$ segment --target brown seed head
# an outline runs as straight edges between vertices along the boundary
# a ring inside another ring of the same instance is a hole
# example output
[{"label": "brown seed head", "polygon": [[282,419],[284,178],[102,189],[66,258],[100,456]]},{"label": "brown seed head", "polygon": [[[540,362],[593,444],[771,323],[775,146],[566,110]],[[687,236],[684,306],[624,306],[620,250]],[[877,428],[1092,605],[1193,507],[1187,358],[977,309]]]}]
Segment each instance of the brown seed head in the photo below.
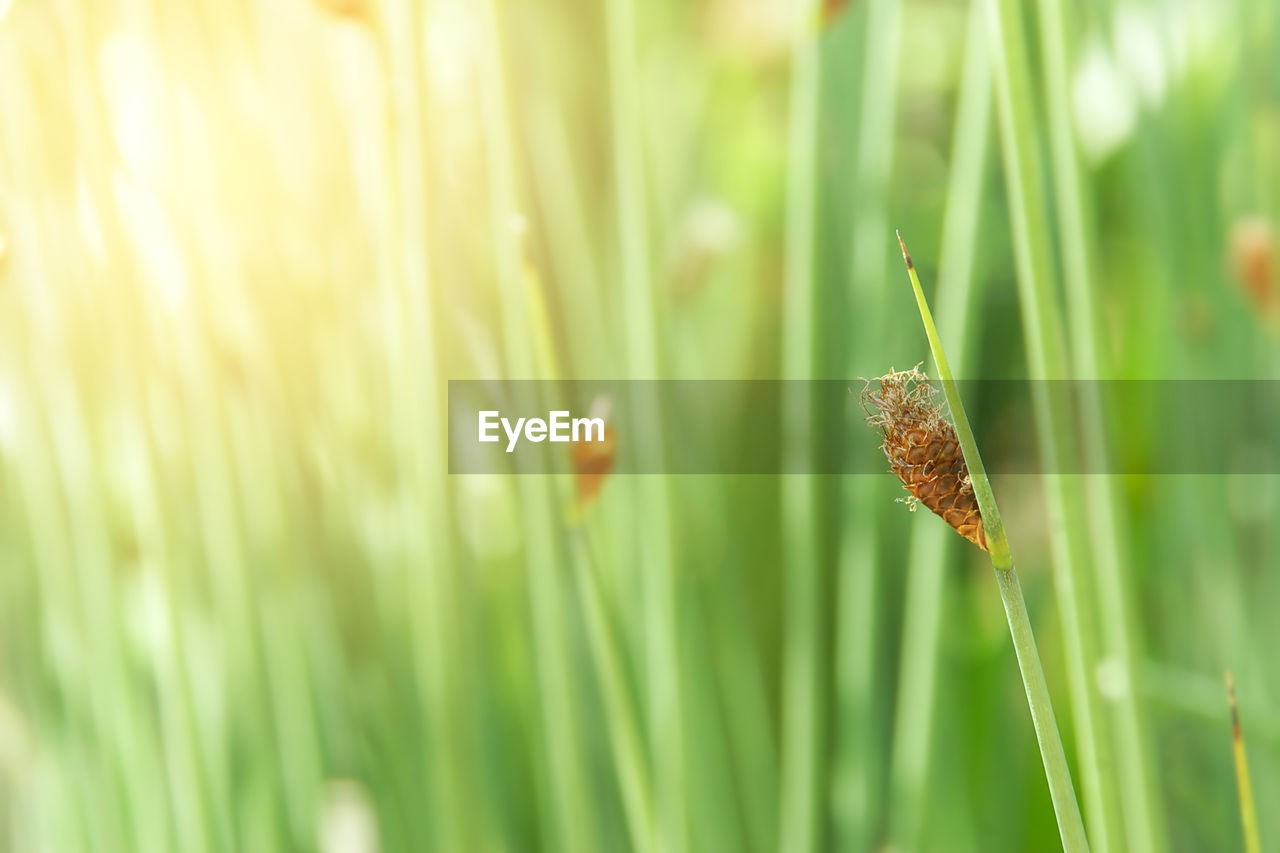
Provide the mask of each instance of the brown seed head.
[{"label": "brown seed head", "polygon": [[1229,236],[1230,261],[1234,275],[1252,302],[1254,308],[1265,321],[1274,322],[1279,308],[1277,286],[1277,248],[1275,234],[1268,219],[1255,216],[1238,218],[1233,224]]},{"label": "brown seed head", "polygon": [[986,551],[986,538],[977,502],[954,428],[943,412],[934,387],[918,366],[906,371],[893,371],[867,383],[862,394],[862,404],[869,422],[880,429],[884,438],[881,448],[911,497],[907,501],[912,510],[920,503],[945,520],[964,537]]},{"label": "brown seed head", "polygon": [[617,443],[616,433],[612,425],[605,425],[603,442],[588,442],[578,441],[571,444],[571,459],[575,477],[579,504],[584,507],[594,501],[605,478],[612,469],[614,463]]}]

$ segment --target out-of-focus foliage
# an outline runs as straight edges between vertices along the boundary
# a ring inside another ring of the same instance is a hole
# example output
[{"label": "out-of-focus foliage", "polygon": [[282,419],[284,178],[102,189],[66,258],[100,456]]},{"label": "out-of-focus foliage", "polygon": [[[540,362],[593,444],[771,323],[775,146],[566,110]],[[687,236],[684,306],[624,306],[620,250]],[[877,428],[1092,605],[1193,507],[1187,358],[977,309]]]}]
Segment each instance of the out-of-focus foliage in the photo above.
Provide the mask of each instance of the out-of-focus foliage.
[{"label": "out-of-focus foliage", "polygon": [[[18,850],[727,850],[820,849],[1037,850],[1057,844],[1056,828],[1004,621],[983,555],[928,516],[904,511],[894,478],[604,476],[585,509],[559,478],[447,474],[445,383],[460,378],[828,378],[872,376],[927,356],[892,234],[901,227],[967,377],[1028,377],[1008,172],[986,65],[965,58],[995,51],[963,2],[858,0],[843,4],[531,0],[102,2],[0,1],[0,828],[0,848]],[[1280,33],[1270,0],[1106,0],[1072,11],[1062,92],[1045,89],[1039,22],[1025,22],[1035,110],[1069,109],[1104,379],[1278,379],[1275,252],[1280,213]],[[1156,843],[1175,850],[1234,849],[1241,843],[1222,670],[1234,670],[1258,803],[1280,799],[1276,605],[1280,600],[1280,484],[1275,476],[1114,477],[1124,625],[1103,631],[1106,606],[1087,606],[1099,644],[1083,685],[1068,677],[1042,482],[1001,473],[1001,448],[984,448],[1024,580],[1069,754],[1076,758],[1076,710],[1092,700],[1115,796],[1148,799]],[[861,423],[840,405],[815,405],[802,453],[839,456]],[[1044,131],[1025,142],[1056,201],[1065,190]],[[1054,270],[1075,259],[1052,215]],[[1280,843],[1279,813],[1262,808],[1263,847]],[[1125,745],[1124,708],[1136,709],[1142,743]],[[1072,295],[1065,284],[1049,311],[1060,322]],[[1116,430],[1143,413],[1107,411]]]}]

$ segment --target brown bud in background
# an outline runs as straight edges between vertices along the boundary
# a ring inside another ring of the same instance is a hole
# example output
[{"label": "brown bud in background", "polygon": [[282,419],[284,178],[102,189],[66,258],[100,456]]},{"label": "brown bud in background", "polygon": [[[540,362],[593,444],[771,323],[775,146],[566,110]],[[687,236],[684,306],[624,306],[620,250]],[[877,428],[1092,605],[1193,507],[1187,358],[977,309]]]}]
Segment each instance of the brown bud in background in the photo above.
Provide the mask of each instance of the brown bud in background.
[{"label": "brown bud in background", "polygon": [[575,477],[578,513],[583,511],[596,499],[605,478],[612,469],[616,453],[616,433],[608,417],[610,405],[607,398],[601,396],[592,403],[590,417],[604,419],[603,441],[574,441],[570,448],[571,462]]},{"label": "brown bud in background", "polygon": [[936,390],[917,367],[910,370],[893,372],[868,382],[862,393],[862,404],[869,422],[880,429],[884,438],[881,448],[911,497],[907,501],[912,510],[920,503],[942,518],[968,540],[986,550],[986,538],[979,509],[954,427],[943,413],[941,405],[935,398]]},{"label": "brown bud in background", "polygon": [[366,0],[316,0],[318,6],[325,12],[340,18],[367,22],[372,16],[371,4]]},{"label": "brown bud in background", "polygon": [[1276,277],[1276,242],[1272,227],[1266,219],[1256,216],[1240,217],[1233,223],[1229,238],[1229,254],[1232,273],[1264,320],[1275,323],[1280,306],[1277,302]]},{"label": "brown bud in background", "polygon": [[849,0],[822,0],[821,7],[821,18],[823,26],[831,26],[835,21],[845,10],[849,5]]}]

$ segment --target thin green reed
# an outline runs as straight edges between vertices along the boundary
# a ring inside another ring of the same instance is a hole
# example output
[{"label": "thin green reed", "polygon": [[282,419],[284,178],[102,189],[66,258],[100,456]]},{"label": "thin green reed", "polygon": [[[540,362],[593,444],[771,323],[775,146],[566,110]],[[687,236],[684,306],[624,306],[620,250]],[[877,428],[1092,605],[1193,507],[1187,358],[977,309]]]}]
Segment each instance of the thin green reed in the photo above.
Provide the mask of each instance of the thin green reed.
[{"label": "thin green reed", "polygon": [[1089,847],[1025,601],[1002,519],[957,386],[917,274],[906,247],[899,235],[904,261],[944,392],[981,514],[990,558],[1004,607],[1038,743],[1064,849],[1069,853],[1088,851]]},{"label": "thin green reed", "polygon": [[628,833],[633,848],[637,851],[655,849],[652,782],[635,696],[628,688],[625,664],[617,626],[601,589],[598,564],[587,533],[584,529],[571,533],[575,579],[584,614],[590,651],[603,696],[603,702],[616,775],[621,792]]},{"label": "thin green reed", "polygon": [[[1115,492],[1115,478],[1108,476],[1087,476],[1081,486],[1091,528],[1093,578],[1103,644],[1108,658],[1119,664],[1126,687],[1115,700],[1113,747],[1121,798],[1111,805],[1109,843],[1118,849],[1145,851],[1163,848],[1158,798],[1151,786],[1148,736],[1136,681],[1136,638],[1128,579],[1129,570],[1120,537],[1127,521]],[[1067,57],[1070,28],[1059,0],[1040,0],[1040,34],[1045,77],[1046,105],[1066,297],[1067,321],[1075,378],[1087,380],[1110,378],[1099,330],[1098,279],[1094,270],[1095,248],[1086,192],[1072,126]],[[1087,471],[1106,472],[1108,459],[1100,397],[1093,385],[1084,383],[1080,399],[1084,461]],[[1115,823],[1122,823],[1125,831],[1123,846],[1115,835]]]},{"label": "thin green reed", "polygon": [[[589,505],[574,504],[571,476],[557,476],[554,505],[569,522],[569,557],[586,633],[588,651],[602,695],[605,723],[630,841],[634,850],[648,850],[656,847],[652,776],[638,711],[639,704],[630,688],[621,633],[620,609],[612,607],[605,590],[600,563],[591,536]],[[526,282],[526,304],[535,341],[536,359],[540,375],[553,382],[564,378],[551,342],[549,316],[539,277],[530,275]],[[557,408],[568,405],[566,401],[555,400]]]},{"label": "thin green reed", "polygon": [[[579,728],[576,678],[571,672],[567,600],[560,564],[563,546],[553,484],[544,472],[520,471],[528,476],[517,477],[526,555],[525,587],[531,612],[536,666],[539,677],[538,714],[542,739],[535,751],[545,770],[548,784],[544,843],[553,848],[580,851],[595,850],[595,828],[587,807],[591,801]],[[520,232],[511,225],[520,212],[503,56],[499,48],[481,69],[482,85],[481,121],[485,134],[490,196],[490,221],[498,289],[506,373],[509,378],[537,378],[536,344],[530,322],[534,309],[529,303],[522,267]],[[497,3],[489,2],[481,6],[483,24],[492,45],[505,44]],[[541,404],[542,400],[529,399],[518,401],[523,405]]]},{"label": "thin green reed", "polygon": [[[933,748],[944,600],[950,585],[947,575],[946,545],[959,546],[959,542],[942,524],[917,522],[911,536],[902,632],[902,647],[890,766],[890,793],[889,824],[891,841],[905,849],[920,849],[929,809],[931,770],[934,766]],[[992,74],[982,0],[972,0],[965,37],[965,59],[960,83],[941,241],[937,298],[940,336],[951,342],[954,371],[963,377],[972,341],[982,333],[983,314],[972,310],[982,282],[974,277],[983,189],[987,180],[992,116]]]},{"label": "thin green reed", "polygon": [[[27,391],[35,416],[26,425],[31,437],[25,448],[30,465],[19,466],[18,478],[23,500],[34,520],[47,527],[32,527],[32,554],[41,570],[37,585],[43,606],[42,616],[50,626],[60,626],[81,649],[95,648],[96,639],[81,608],[81,567],[71,508],[66,505],[52,430],[58,424],[42,403],[64,379],[52,371],[54,359],[39,357],[46,341],[24,329],[20,334],[30,358],[29,370],[35,374]],[[58,672],[57,687],[71,699],[82,703],[79,711],[92,733],[82,734],[71,724],[70,741],[85,737],[83,747],[98,750],[102,765],[91,768],[98,786],[125,780],[123,757],[116,754],[110,720],[111,685],[102,680],[107,668],[96,666],[83,673]],[[3,151],[15,153],[6,167],[6,177],[13,175],[13,189],[22,191],[24,178],[31,179],[32,190],[48,177],[51,166],[44,142],[43,123],[35,123],[32,133],[36,144],[23,147],[9,134]],[[126,791],[105,791],[101,802],[85,804],[86,817],[97,824],[108,837],[122,843],[130,830],[124,810]],[[33,68],[15,64],[3,78],[3,94],[14,107],[34,116],[40,85]],[[21,270],[66,299],[67,283],[52,270],[52,260],[60,255],[48,255],[39,241],[23,261]],[[56,660],[50,649],[43,649],[49,660]],[[57,534],[40,535],[46,529]]]},{"label": "thin green reed", "polygon": [[[202,739],[192,680],[212,677],[207,673],[187,667],[193,659],[188,641],[188,613],[198,599],[194,592],[190,569],[174,544],[173,516],[165,511],[164,490],[158,476],[160,462],[156,449],[169,414],[154,413],[148,423],[135,425],[140,432],[138,452],[147,460],[146,475],[134,487],[132,502],[140,547],[153,553],[165,602],[163,608],[164,634],[169,639],[166,659],[157,667],[156,680],[162,700],[166,753],[175,752],[184,790],[197,792],[205,800],[181,813],[201,839],[189,839],[193,850],[232,845],[231,787],[224,764],[202,747],[209,739]],[[146,398],[141,388],[135,386],[128,394],[140,402]]]},{"label": "thin green reed", "polygon": [[568,135],[565,126],[564,105],[549,95],[530,95],[526,108],[525,126],[533,159],[539,164],[531,176],[548,218],[546,230],[551,262],[548,275],[559,284],[558,292],[570,295],[561,302],[565,326],[573,331],[565,343],[569,379],[617,376],[621,366],[611,345],[612,337],[602,296],[603,284],[599,254],[593,249],[600,241],[600,230],[593,227],[582,180],[577,167],[582,151]]},{"label": "thin green reed", "polygon": [[[843,477],[843,498],[838,569],[837,668],[837,758],[832,780],[836,844],[865,848],[873,843],[884,804],[887,710],[883,702],[882,629],[881,537],[877,501],[880,485],[870,477]],[[887,309],[887,263],[892,257],[889,221],[890,188],[897,131],[902,8],[898,0],[874,0],[866,5],[866,23],[862,45],[861,85],[857,103],[857,132],[852,185],[850,191],[852,218],[849,287],[853,302],[850,317],[872,318],[850,333],[838,312],[824,312],[828,322],[841,324],[825,334],[848,337],[848,374],[857,375],[865,364],[880,362]]]},{"label": "thin green reed", "polygon": [[[779,848],[800,853],[821,848],[820,803],[825,795],[821,736],[825,725],[818,661],[821,635],[817,530],[813,486],[808,477],[783,475],[781,502],[783,553],[788,557],[785,568],[780,789]],[[808,28],[816,4],[800,2],[794,12],[797,30],[791,52],[782,310],[782,378],[798,381],[814,376],[814,328],[819,319],[815,314],[814,283],[815,222],[817,189],[817,135],[820,86],[818,45]],[[783,463],[803,472],[813,445],[812,398],[800,383],[793,383],[783,403]]]},{"label": "thin green reed", "polygon": [[[678,853],[689,844],[688,794],[681,684],[678,577],[672,526],[671,483],[664,477],[645,477],[634,483],[638,511],[646,520],[647,532],[641,547],[641,561],[632,565],[642,576],[644,606],[644,670],[658,843],[666,850]],[[661,334],[657,311],[648,222],[649,208],[644,177],[643,127],[637,49],[636,7],[632,0],[610,0],[604,5],[612,138],[612,162],[616,196],[622,297],[626,320],[624,344],[629,379],[659,379],[663,377]],[[665,445],[659,401],[646,391],[640,391],[633,402],[640,415],[627,427],[647,437],[650,468],[657,471]]]},{"label": "thin green reed", "polygon": [[[35,401],[39,416],[28,422],[39,439],[25,443],[26,464],[19,466],[20,488],[32,527],[32,558],[41,570],[37,588],[48,625],[61,627],[65,641],[72,641],[82,650],[97,649],[104,639],[94,630],[84,612],[82,570],[70,515],[60,494],[65,482],[60,478],[44,396],[58,379],[36,370],[28,399]],[[102,788],[102,796],[82,801],[82,818],[91,831],[114,843],[126,845],[140,841],[137,829],[126,822],[137,814],[126,801],[126,756],[121,752],[137,740],[123,737],[133,720],[120,718],[116,692],[119,685],[110,681],[111,671],[100,665],[68,667],[66,658],[56,672],[58,689],[70,700],[79,703],[78,712],[67,721],[66,748],[97,758],[84,772],[91,788]],[[50,660],[57,660],[52,650],[44,649]],[[123,786],[118,791],[109,789],[117,781]]]},{"label": "thin green reed", "polygon": [[1260,833],[1251,777],[1249,770],[1244,738],[1239,717],[1233,673],[1229,668],[1225,674],[1231,720],[1233,748],[1233,756],[1236,772],[1236,784],[1241,820],[1241,827],[1246,853],[1261,853]]},{"label": "thin green reed", "polygon": [[[465,849],[477,844],[478,817],[472,762],[463,750],[472,728],[463,706],[461,670],[466,666],[456,639],[461,636],[457,616],[459,593],[451,575],[455,560],[451,529],[450,486],[443,464],[444,439],[438,414],[444,407],[444,373],[437,348],[443,329],[431,296],[435,286],[422,236],[430,233],[429,189],[424,161],[426,136],[421,13],[416,3],[395,0],[387,5],[388,28],[389,98],[398,119],[389,145],[395,186],[385,195],[386,218],[392,225],[376,244],[375,259],[383,287],[384,323],[387,335],[386,378],[389,389],[402,389],[390,395],[390,418],[398,452],[404,454],[412,493],[425,501],[420,515],[409,502],[400,521],[406,555],[401,566],[408,600],[424,608],[422,618],[411,618],[412,650],[419,702],[425,716],[426,736],[419,741],[417,760],[423,765],[431,794],[431,837],[440,849]],[[425,381],[422,399],[402,391]]]},{"label": "thin green reed", "polygon": [[1088,563],[1090,551],[1085,524],[1083,496],[1062,473],[1073,469],[1072,416],[1056,388],[1045,381],[1067,378],[1062,328],[1047,220],[1048,200],[1038,164],[1039,143],[1021,9],[1016,0],[988,0],[996,73],[997,103],[1025,342],[1041,458],[1045,469],[1044,486],[1050,523],[1053,572],[1059,607],[1086,813],[1096,828],[1094,843],[1105,849],[1119,837],[1111,743],[1094,676],[1098,661],[1096,634],[1099,629]]},{"label": "thin green reed", "polygon": [[[1114,293],[1121,282],[1133,288],[1124,338],[1109,341],[1121,348],[1124,372],[1131,376],[1179,379],[1236,375],[1262,377],[1275,376],[1275,362],[1262,351],[1254,361],[1237,362],[1221,348],[1224,341],[1256,338],[1268,333],[1256,304],[1243,314],[1228,310],[1241,296],[1226,289],[1221,242],[1235,221],[1227,217],[1235,213],[1221,203],[1223,164],[1239,138],[1220,118],[1218,107],[1238,102],[1251,83],[1247,76],[1236,74],[1208,101],[1205,90],[1187,80],[1170,90],[1161,108],[1146,115],[1135,130],[1132,151],[1125,154],[1125,191],[1144,200],[1127,226],[1133,235],[1129,242],[1108,241],[1107,291]],[[1134,573],[1146,583],[1133,603],[1147,605],[1143,598],[1195,614],[1201,629],[1193,633],[1151,622],[1145,626],[1152,651],[1196,667],[1212,661],[1215,668],[1230,667],[1247,684],[1273,670],[1267,651],[1274,642],[1260,641],[1259,628],[1269,617],[1252,613],[1250,603],[1268,600],[1249,579],[1272,550],[1246,558],[1246,526],[1231,505],[1230,478],[1218,474],[1163,478],[1167,493],[1160,527],[1136,526],[1133,538],[1148,533]],[[1178,784],[1167,759],[1163,759],[1152,792],[1160,812],[1171,821],[1168,832],[1194,832],[1198,828],[1185,809],[1178,809]],[[1254,172],[1246,158],[1247,190],[1236,187],[1227,192],[1238,200],[1266,205],[1275,192],[1274,181]],[[1206,296],[1210,329],[1188,329],[1180,318]],[[1275,32],[1253,27],[1249,33],[1269,55],[1274,54]],[[1269,119],[1259,110],[1246,125],[1256,134]],[[1175,698],[1164,684],[1153,696],[1165,702]],[[1193,535],[1186,535],[1187,518],[1201,519]],[[1211,133],[1198,126],[1207,116],[1215,120]],[[1179,697],[1174,704],[1186,708],[1187,697]],[[1156,718],[1166,732],[1171,720]],[[1124,266],[1118,271],[1108,268],[1119,260]],[[1151,691],[1149,677],[1138,681]]]},{"label": "thin green reed", "polygon": [[[83,425],[88,423],[84,375],[75,376],[67,349],[54,347],[32,328],[24,368],[32,374],[24,396],[31,404],[30,435],[40,437],[18,467],[25,501],[34,507],[31,539],[40,596],[49,624],[73,624],[81,654],[94,656],[86,677],[60,684],[66,699],[87,709],[90,730],[78,733],[72,721],[66,734],[71,745],[100,757],[86,786],[99,794],[84,804],[91,835],[139,844],[153,843],[173,827],[154,807],[154,799],[165,796],[163,787],[128,783],[138,764],[157,770],[158,756],[170,749],[184,759],[177,771],[191,785],[174,799],[187,808],[201,845],[208,804],[199,743],[192,738],[186,682],[162,691],[159,700],[166,724],[162,748],[148,704],[126,689],[126,627],[115,611],[121,599],[108,526],[92,504],[103,492],[103,457]],[[49,156],[50,148],[42,139],[61,119],[85,128],[100,127],[102,103],[83,86],[71,85],[73,75],[86,73],[89,33],[79,26],[71,26],[64,11],[58,23],[68,44],[66,89],[69,114],[42,111],[27,98],[39,98],[45,81],[24,78],[22,72],[2,75],[12,88],[4,97],[28,116],[44,116],[30,125],[31,138],[5,138],[6,173],[32,183],[25,192],[39,198],[41,187],[59,184],[58,170],[72,165]],[[86,293],[80,285],[91,277],[83,255],[70,254],[48,238],[64,231],[63,224],[42,217],[26,243],[23,272],[53,292],[62,323],[75,316]],[[106,192],[101,181],[86,180],[86,202],[101,211]],[[113,216],[104,225],[113,262],[120,263]],[[120,342],[119,316],[109,316],[104,333],[113,344]],[[82,154],[88,162],[101,163],[107,152],[100,146],[86,145]],[[171,655],[157,666],[181,664],[180,655]]]}]

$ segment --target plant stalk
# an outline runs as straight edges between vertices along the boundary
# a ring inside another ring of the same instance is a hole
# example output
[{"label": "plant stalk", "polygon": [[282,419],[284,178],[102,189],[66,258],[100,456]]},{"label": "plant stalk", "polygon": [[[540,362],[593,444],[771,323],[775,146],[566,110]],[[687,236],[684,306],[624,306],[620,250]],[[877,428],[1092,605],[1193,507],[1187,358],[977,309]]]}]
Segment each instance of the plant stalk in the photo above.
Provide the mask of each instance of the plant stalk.
[{"label": "plant stalk", "polygon": [[[933,765],[941,644],[950,575],[943,551],[951,536],[941,524],[915,524],[909,549],[902,633],[902,653],[890,765],[890,840],[900,848],[919,849],[930,810],[930,770]],[[982,189],[987,180],[993,98],[991,64],[986,36],[985,11],[977,2],[970,9],[945,212],[940,251],[939,292],[940,317],[962,376],[969,342],[981,334],[982,314],[971,309],[982,279],[974,274],[981,211]]]},{"label": "plant stalk", "polygon": [[[800,853],[821,848],[822,835],[819,805],[824,796],[821,734],[825,723],[819,671],[819,574],[814,489],[810,478],[783,477],[781,498],[783,546],[790,562],[784,585],[785,607],[782,670],[781,754],[779,781],[779,848]],[[803,379],[814,376],[814,265],[818,160],[817,154],[820,80],[818,46],[802,26],[791,51],[784,276],[782,315],[782,378]],[[801,470],[813,439],[812,396],[801,383],[794,383],[784,405],[783,454]],[[804,21],[812,4],[804,2],[796,20]]]},{"label": "plant stalk", "polygon": [[[1086,214],[1091,209],[1077,154],[1070,113],[1068,50],[1069,25],[1060,0],[1039,0],[1044,80],[1058,229],[1061,238],[1067,323],[1076,378],[1094,381],[1109,373],[1100,341],[1097,280],[1093,262],[1096,252]],[[1115,765],[1116,779],[1104,779],[1103,799],[1113,801],[1099,815],[1114,850],[1149,851],[1163,848],[1157,799],[1148,772],[1146,719],[1136,690],[1130,688],[1114,700],[1113,743],[1101,751],[1104,759]],[[1086,511],[1092,530],[1093,576],[1103,650],[1125,670],[1127,684],[1133,685],[1137,644],[1121,532],[1128,527],[1111,477],[1087,477],[1083,485]],[[1080,396],[1082,444],[1087,470],[1106,471],[1108,455],[1101,400],[1093,382],[1084,385]],[[1127,832],[1122,841],[1118,836],[1122,828]]]},{"label": "plant stalk", "polygon": [[1233,673],[1227,669],[1225,676],[1232,721],[1233,755],[1237,778],[1237,784],[1240,806],[1242,831],[1246,853],[1261,853],[1261,847],[1258,820],[1253,794],[1244,742],[1240,725]]},{"label": "plant stalk", "polygon": [[[682,705],[680,651],[680,602],[673,522],[674,499],[666,477],[645,477],[635,484],[638,509],[649,527],[635,571],[642,572],[645,631],[644,674],[656,828],[659,848],[677,853],[689,847],[689,793],[685,717]],[[644,167],[640,65],[637,53],[637,8],[634,0],[608,0],[604,10],[613,147],[612,151],[619,241],[621,295],[626,317],[624,360],[630,379],[659,379],[662,375],[662,336],[654,286],[648,218],[649,203]],[[648,438],[647,461],[659,465],[665,449],[661,408],[649,385],[642,385],[632,399],[633,410],[639,413],[626,428]]]},{"label": "plant stalk", "polygon": [[924,293],[900,233],[898,238],[925,329],[982,516],[991,560],[1000,590],[1037,738],[1064,849],[1070,853],[1089,850],[1088,843],[1025,603],[1000,514],[953,376]]},{"label": "plant stalk", "polygon": [[988,0],[988,9],[996,78],[997,104],[1020,306],[1040,454],[1045,473],[1042,478],[1050,529],[1053,576],[1057,597],[1082,792],[1096,845],[1101,851],[1120,847],[1120,832],[1108,722],[1094,676],[1099,662],[1099,622],[1091,569],[1093,547],[1087,527],[1087,501],[1078,481],[1058,472],[1076,471],[1074,416],[1055,381],[1067,378],[1066,349],[1048,217],[1049,195],[1039,163],[1040,123],[1032,93],[1032,71],[1024,40],[1023,4],[1006,0]]}]

